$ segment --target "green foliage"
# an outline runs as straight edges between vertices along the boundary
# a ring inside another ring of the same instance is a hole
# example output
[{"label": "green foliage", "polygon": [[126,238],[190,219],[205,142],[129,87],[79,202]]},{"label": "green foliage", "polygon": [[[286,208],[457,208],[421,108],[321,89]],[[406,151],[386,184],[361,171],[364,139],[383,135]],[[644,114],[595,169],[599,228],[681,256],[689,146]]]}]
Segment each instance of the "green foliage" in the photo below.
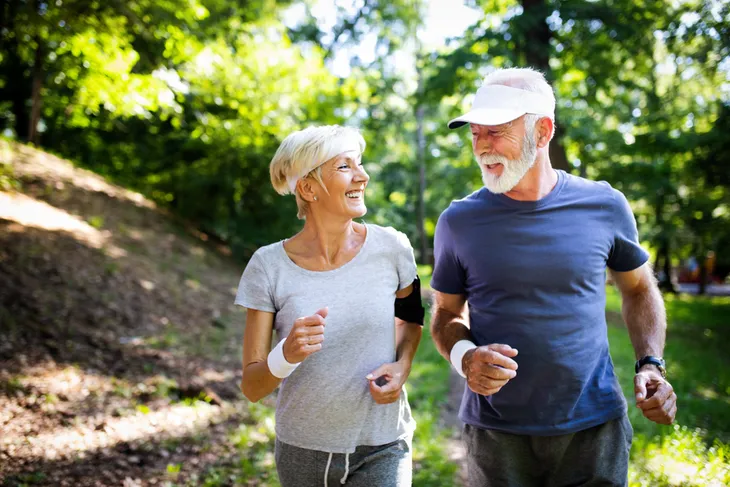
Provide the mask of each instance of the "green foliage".
[{"label": "green foliage", "polygon": [[[643,238],[661,260],[676,260],[716,250],[719,270],[730,272],[730,256],[718,251],[730,244],[727,148],[728,13],[728,4],[707,0],[686,0],[669,4],[662,0],[589,2],[582,0],[471,0],[466,3],[483,11],[461,35],[435,50],[420,43],[427,2],[405,0],[356,3],[351,9],[337,2],[335,25],[327,33],[312,13],[312,2],[193,0],[88,2],[83,0],[56,2],[6,2],[2,7],[5,23],[0,39],[0,128],[24,140],[29,134],[32,106],[39,108],[41,144],[144,194],[231,246],[237,256],[247,258],[258,246],[289,236],[298,229],[293,198],[281,198],[269,187],[267,166],[279,142],[292,131],[314,123],[345,123],[360,126],[369,145],[364,158],[371,176],[366,220],[396,227],[411,236],[420,262],[429,262],[417,243],[418,229],[423,226],[429,243],[439,214],[453,199],[462,197],[481,185],[465,131],[447,131],[444,122],[464,110],[484,74],[495,67],[533,65],[545,71],[553,83],[558,101],[558,133],[554,143],[563,146],[571,167],[582,175],[611,182],[631,198]],[[373,59],[349,58],[350,75],[339,79],[326,63],[369,39],[376,39]],[[301,14],[297,25],[283,26],[283,11],[293,5]],[[7,189],[15,184],[8,170],[0,166],[0,187]],[[418,170],[425,166],[426,191],[421,195]],[[415,132],[420,126],[425,144],[422,157]],[[423,221],[416,217],[421,198],[426,206]],[[37,98],[32,95],[34,83],[42,87]]]}]

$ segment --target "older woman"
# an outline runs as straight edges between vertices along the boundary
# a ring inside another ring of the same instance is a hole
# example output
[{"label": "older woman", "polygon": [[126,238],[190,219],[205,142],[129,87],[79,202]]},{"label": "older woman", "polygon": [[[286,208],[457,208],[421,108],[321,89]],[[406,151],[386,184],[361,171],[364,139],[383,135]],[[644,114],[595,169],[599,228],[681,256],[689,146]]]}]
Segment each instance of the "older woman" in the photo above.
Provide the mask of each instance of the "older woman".
[{"label": "older woman", "polygon": [[[271,183],[279,194],[294,193],[298,207],[298,218],[305,220],[302,230],[291,238],[260,248],[252,257],[242,275],[235,303],[248,309],[243,348],[243,392],[250,401],[258,401],[280,386],[276,410],[276,464],[282,487],[339,484],[355,486],[405,486],[411,483],[411,438],[415,427],[404,388],[421,335],[423,316],[413,251],[406,237],[393,229],[352,221],[366,214],[365,191],[369,178],[360,160],[366,144],[357,130],[336,126],[311,127],[288,136],[282,143],[270,164]],[[278,343],[271,351],[272,330],[277,331]]]}]

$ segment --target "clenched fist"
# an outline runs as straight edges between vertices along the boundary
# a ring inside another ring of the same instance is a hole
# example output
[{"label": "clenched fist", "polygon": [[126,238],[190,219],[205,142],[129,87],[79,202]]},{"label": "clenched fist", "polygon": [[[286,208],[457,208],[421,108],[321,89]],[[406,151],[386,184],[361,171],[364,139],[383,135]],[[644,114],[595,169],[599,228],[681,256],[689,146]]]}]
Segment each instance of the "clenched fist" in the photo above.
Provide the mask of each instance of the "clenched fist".
[{"label": "clenched fist", "polygon": [[305,358],[321,349],[324,338],[324,333],[325,319],[328,313],[328,308],[325,307],[317,311],[313,315],[300,318],[295,321],[293,326],[283,345],[283,354],[287,362],[293,364],[302,362]]},{"label": "clenched fist", "polygon": [[469,388],[477,394],[488,396],[496,393],[510,380],[516,377],[518,365],[512,358],[518,354],[517,350],[508,345],[500,344],[492,344],[485,346],[481,346],[468,351],[462,358],[462,369],[465,374]]}]

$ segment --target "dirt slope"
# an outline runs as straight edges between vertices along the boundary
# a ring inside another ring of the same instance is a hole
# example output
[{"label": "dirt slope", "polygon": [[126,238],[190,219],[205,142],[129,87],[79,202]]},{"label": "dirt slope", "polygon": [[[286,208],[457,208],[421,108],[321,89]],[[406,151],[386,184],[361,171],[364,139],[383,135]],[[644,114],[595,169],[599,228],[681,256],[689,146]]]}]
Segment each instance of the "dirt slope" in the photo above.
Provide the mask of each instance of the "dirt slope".
[{"label": "dirt slope", "polygon": [[239,460],[228,434],[241,423],[252,422],[238,389],[243,315],[231,305],[242,266],[206,240],[206,236],[186,229],[140,195],[109,184],[100,177],[44,152],[0,140],[0,183],[6,182],[0,194],[0,436],[0,485],[161,485],[172,478],[180,484],[203,475],[209,467]]}]

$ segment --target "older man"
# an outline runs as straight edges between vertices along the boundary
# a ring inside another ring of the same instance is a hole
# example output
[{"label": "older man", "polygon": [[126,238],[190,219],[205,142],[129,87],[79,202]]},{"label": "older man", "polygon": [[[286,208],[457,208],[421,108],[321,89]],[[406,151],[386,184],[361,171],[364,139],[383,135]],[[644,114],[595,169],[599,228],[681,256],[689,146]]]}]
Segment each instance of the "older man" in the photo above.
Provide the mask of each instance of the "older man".
[{"label": "older man", "polygon": [[504,69],[490,74],[477,92],[470,112],[449,122],[449,128],[470,125],[473,151],[481,170],[485,187],[451,205],[440,217],[435,233],[435,265],[431,285],[435,291],[432,333],[439,351],[467,381],[460,410],[466,445],[470,486],[529,486],[626,485],[629,452],[633,433],[626,414],[627,405],[615,375],[609,352],[605,316],[605,274],[607,267],[621,294],[623,314],[636,354],[635,400],[645,417],[657,423],[671,424],[676,414],[676,396],[665,378],[663,355],[666,321],[664,305],[647,261],[648,254],[639,244],[635,220],[625,196],[606,183],[589,181],[552,168],[547,150],[554,131],[555,97],[541,73],[528,69]]}]

